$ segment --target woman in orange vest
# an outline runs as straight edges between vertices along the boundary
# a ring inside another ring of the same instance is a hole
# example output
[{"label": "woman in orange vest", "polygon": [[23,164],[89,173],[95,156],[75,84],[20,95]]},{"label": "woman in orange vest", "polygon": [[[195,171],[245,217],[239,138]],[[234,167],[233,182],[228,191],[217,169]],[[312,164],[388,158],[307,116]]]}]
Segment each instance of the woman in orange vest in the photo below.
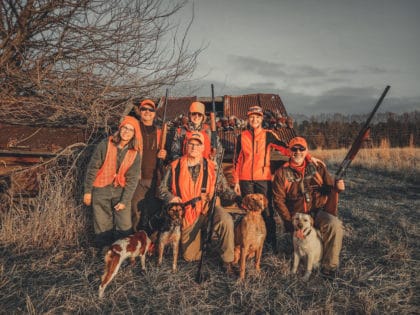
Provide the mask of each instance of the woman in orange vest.
[{"label": "woman in orange vest", "polygon": [[[233,162],[234,166],[234,173],[233,171],[235,185],[234,190],[238,195],[244,196],[251,193],[261,193],[268,197],[269,203],[269,209],[263,213],[267,228],[267,242],[270,243],[274,251],[277,249],[275,233],[276,228],[273,216],[271,181],[272,181],[272,175],[270,166],[271,150],[273,148],[279,151],[286,156],[290,156],[290,152],[287,148],[287,145],[282,141],[273,132],[262,127],[263,119],[263,109],[259,106],[253,106],[248,109],[247,115],[248,119],[249,129],[242,132],[237,139],[235,157]],[[306,159],[312,159],[308,155]]]},{"label": "woman in orange vest", "polygon": [[170,155],[170,160],[172,161],[177,159],[186,154],[186,139],[194,132],[198,132],[203,135],[204,143],[203,157],[208,158],[214,159],[214,157],[217,153],[217,148],[222,148],[218,136],[216,140],[217,144],[216,144],[215,148],[212,148],[211,141],[211,130],[208,124],[205,123],[206,118],[205,111],[205,105],[200,102],[196,101],[191,103],[188,114],[189,120],[187,124],[178,128],[171,144]]},{"label": "woman in orange vest", "polygon": [[86,206],[92,205],[95,237],[95,245],[100,249],[111,244],[117,239],[123,237],[132,233],[131,210],[131,199],[139,179],[141,157],[140,148],[140,131],[138,122],[136,118],[127,115],[120,124],[117,132],[112,136],[99,143],[89,163],[84,184],[84,196],[83,200]]}]

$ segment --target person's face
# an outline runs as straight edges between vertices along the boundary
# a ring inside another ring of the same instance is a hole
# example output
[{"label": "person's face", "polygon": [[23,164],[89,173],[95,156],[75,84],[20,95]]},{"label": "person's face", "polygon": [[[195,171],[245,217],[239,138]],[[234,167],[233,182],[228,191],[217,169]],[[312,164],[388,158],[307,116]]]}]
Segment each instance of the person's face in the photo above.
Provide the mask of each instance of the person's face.
[{"label": "person's face", "polygon": [[126,124],[122,126],[119,131],[121,139],[128,142],[129,141],[134,137],[135,133],[135,131],[134,126],[133,126],[130,124]]},{"label": "person's face", "polygon": [[145,106],[141,106],[139,109],[140,113],[140,118],[142,122],[146,124],[149,123],[153,123],[156,113],[153,107],[146,105]]},{"label": "person's face", "polygon": [[254,129],[259,128],[262,126],[263,117],[260,115],[254,114],[252,114],[248,116],[248,119],[250,127]]},{"label": "person's face", "polygon": [[194,158],[201,157],[204,150],[204,147],[202,143],[197,140],[193,139],[194,140],[190,140],[187,144],[187,155],[190,157]]},{"label": "person's face", "polygon": [[300,145],[296,145],[291,148],[290,147],[292,161],[298,165],[301,165],[305,159],[306,156],[308,152],[306,148]]},{"label": "person's face", "polygon": [[204,118],[203,114],[196,112],[190,112],[189,115],[189,117],[192,123],[197,126],[197,125],[201,124]]}]

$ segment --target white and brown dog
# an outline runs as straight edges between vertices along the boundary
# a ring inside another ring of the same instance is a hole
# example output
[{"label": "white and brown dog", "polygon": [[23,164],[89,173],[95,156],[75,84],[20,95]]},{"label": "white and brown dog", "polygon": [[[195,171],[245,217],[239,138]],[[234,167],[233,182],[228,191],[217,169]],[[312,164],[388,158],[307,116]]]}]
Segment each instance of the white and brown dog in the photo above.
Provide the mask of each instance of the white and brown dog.
[{"label": "white and brown dog", "polygon": [[292,218],[292,223],[294,228],[293,239],[294,254],[293,265],[291,273],[296,274],[301,259],[306,260],[306,271],[303,277],[303,281],[308,281],[313,268],[319,268],[322,257],[323,247],[320,232],[314,226],[314,221],[311,215],[303,213],[295,213]]},{"label": "white and brown dog", "polygon": [[267,207],[268,203],[267,198],[262,194],[247,194],[242,201],[242,207],[247,210],[246,214],[239,224],[235,227],[234,238],[235,242],[234,259],[233,264],[237,264],[240,259],[240,278],[242,281],[245,277],[246,260],[255,256],[255,268],[258,274],[260,271],[260,265],[263,247],[267,232],[264,220],[262,216],[262,212]]},{"label": "white and brown dog", "polygon": [[166,245],[171,245],[173,253],[172,271],[175,272],[177,271],[177,265],[179,250],[181,234],[181,228],[184,209],[183,204],[179,203],[172,203],[167,206],[162,215],[162,220],[161,225],[159,228],[158,262],[158,266],[161,266],[163,259],[164,250]]},{"label": "white and brown dog", "polygon": [[104,274],[101,278],[101,283],[99,287],[99,298],[103,298],[104,291],[107,286],[116,275],[122,263],[126,259],[130,257],[131,265],[134,266],[136,257],[140,257],[142,271],[146,271],[146,254],[148,253],[151,242],[145,231],[139,231],[134,234],[119,240],[113,243],[105,256],[105,270]]}]

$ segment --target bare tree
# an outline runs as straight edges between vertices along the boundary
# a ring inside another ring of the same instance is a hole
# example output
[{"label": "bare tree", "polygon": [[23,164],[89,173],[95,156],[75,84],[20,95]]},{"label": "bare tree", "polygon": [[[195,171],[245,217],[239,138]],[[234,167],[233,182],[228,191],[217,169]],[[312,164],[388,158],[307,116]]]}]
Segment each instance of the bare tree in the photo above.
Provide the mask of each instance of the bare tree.
[{"label": "bare tree", "polygon": [[182,9],[186,9],[186,1],[139,0],[1,0],[0,5],[0,121],[31,124],[61,124],[66,123],[103,124],[120,114],[126,103],[135,97],[158,95],[163,86],[174,84],[189,77],[195,68],[198,55],[202,48],[190,52],[187,37],[189,28],[193,20],[193,12],[190,20],[183,24],[173,19]]}]

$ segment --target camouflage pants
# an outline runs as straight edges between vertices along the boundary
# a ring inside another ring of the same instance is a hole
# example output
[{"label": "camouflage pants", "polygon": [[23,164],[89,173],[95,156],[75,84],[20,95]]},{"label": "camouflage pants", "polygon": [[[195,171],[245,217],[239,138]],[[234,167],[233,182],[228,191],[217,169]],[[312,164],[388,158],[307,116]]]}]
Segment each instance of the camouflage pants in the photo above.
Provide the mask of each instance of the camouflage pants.
[{"label": "camouflage pants", "polygon": [[[213,232],[217,235],[219,242],[219,246],[221,257],[224,262],[232,262],[234,258],[234,225],[232,216],[221,207],[216,206],[214,216]],[[201,230],[206,223],[207,225],[207,217],[199,217],[195,223],[188,227],[182,230],[181,239],[181,246],[183,254],[183,258],[187,261],[195,261],[201,259],[202,249]]]}]

